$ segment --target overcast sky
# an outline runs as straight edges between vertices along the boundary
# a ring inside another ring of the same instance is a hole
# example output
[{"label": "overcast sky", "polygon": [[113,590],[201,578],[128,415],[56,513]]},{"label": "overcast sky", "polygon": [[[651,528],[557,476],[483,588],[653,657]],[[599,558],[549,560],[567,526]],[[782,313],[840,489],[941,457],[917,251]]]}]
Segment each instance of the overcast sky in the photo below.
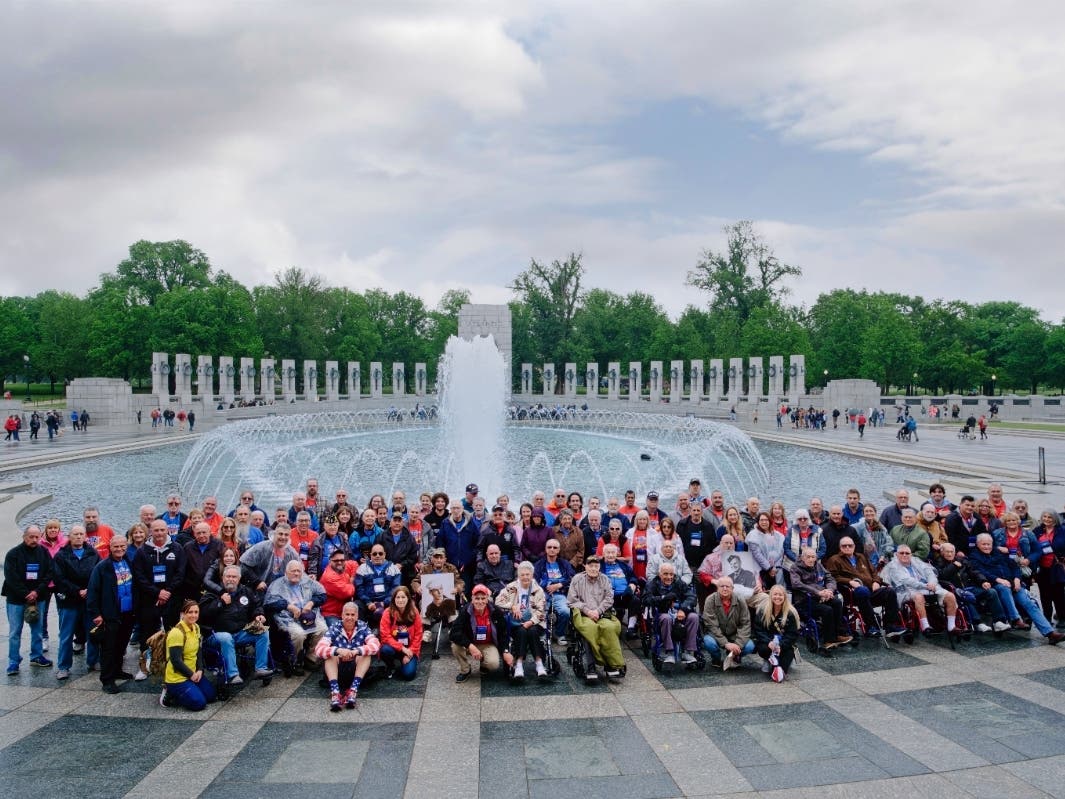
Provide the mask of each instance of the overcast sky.
[{"label": "overcast sky", "polygon": [[651,291],[672,315],[704,298],[683,283],[704,248],[721,248],[725,223],[751,218],[780,258],[805,270],[793,297],[810,305],[820,293],[842,286],[970,300],[1014,299],[1037,307],[1049,321],[1065,316],[1065,46],[1065,3],[793,2],[349,2],[18,2],[10,1],[0,31],[0,293],[28,295],[52,287],[82,293],[119,262],[135,239],[187,239],[246,285],[268,282],[277,271],[295,264],[338,286],[414,291],[433,306],[446,288],[468,287],[477,302],[506,302],[507,285],[528,263],[583,252],[590,286]]}]

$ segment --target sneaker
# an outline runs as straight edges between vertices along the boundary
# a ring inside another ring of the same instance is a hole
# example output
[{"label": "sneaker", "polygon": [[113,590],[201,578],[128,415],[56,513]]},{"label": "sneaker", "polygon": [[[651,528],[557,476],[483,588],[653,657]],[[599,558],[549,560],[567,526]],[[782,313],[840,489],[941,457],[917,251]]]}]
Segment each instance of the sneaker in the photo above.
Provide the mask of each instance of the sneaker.
[{"label": "sneaker", "polygon": [[340,712],[343,708],[339,691],[332,691],[330,697],[330,712]]},{"label": "sneaker", "polygon": [[768,660],[764,661],[761,667],[761,671],[764,673],[770,673],[772,669],[771,663]]},{"label": "sneaker", "polygon": [[548,677],[548,673],[546,668],[542,661],[535,664],[537,677],[542,679]]},{"label": "sneaker", "polygon": [[62,681],[60,680],[65,680],[69,678],[70,674],[69,670],[62,669],[57,671],[56,675],[56,679]]},{"label": "sneaker", "polygon": [[228,685],[240,685],[244,683],[242,677],[238,674],[228,680]]},{"label": "sneaker", "polygon": [[668,664],[672,665],[676,663],[675,656],[671,653],[667,654],[662,658],[663,664]]},{"label": "sneaker", "polygon": [[729,651],[723,661],[721,666],[723,671],[729,670],[733,668],[737,665],[733,653]]},{"label": "sneaker", "polygon": [[515,679],[524,679],[524,665],[523,661],[519,661],[515,663],[513,670],[512,675]]},{"label": "sneaker", "polygon": [[85,646],[78,644],[74,644],[72,650],[74,654],[80,654],[84,652]]},{"label": "sneaker", "polygon": [[52,661],[42,656],[30,659],[30,664],[36,667],[49,668],[54,665]]},{"label": "sneaker", "polygon": [[267,679],[273,677],[273,671],[269,669],[263,669],[261,670],[256,670],[253,675],[253,678],[258,679]]},{"label": "sneaker", "polygon": [[138,682],[146,680],[149,676],[142,670],[139,669],[133,677],[133,680]]},{"label": "sneaker", "polygon": [[785,674],[783,669],[778,665],[772,669],[771,678],[774,682],[781,683],[785,680]]},{"label": "sneaker", "polygon": [[993,628],[994,632],[1003,632],[1007,631],[1011,629],[1011,625],[1007,622],[1003,621],[995,621],[993,624]]},{"label": "sneaker", "polygon": [[614,668],[608,668],[606,671],[606,676],[610,679],[621,679],[621,673],[620,669]]},{"label": "sneaker", "polygon": [[557,640],[557,644],[561,647],[568,647],[568,639],[564,636],[558,636]]},{"label": "sneaker", "polygon": [[469,679],[471,675],[471,671],[467,671],[463,672],[460,671],[455,678],[455,683],[462,683]]},{"label": "sneaker", "polygon": [[42,648],[43,652],[48,652],[49,650],[49,644],[48,640],[44,640],[42,643]]},{"label": "sneaker", "polygon": [[161,691],[158,702],[160,706],[166,708],[171,707],[173,703],[169,696],[167,689],[164,687]]},{"label": "sneaker", "polygon": [[865,637],[874,639],[880,637],[882,633],[880,629],[876,627],[869,627],[865,633]]},{"label": "sneaker", "polygon": [[349,688],[345,694],[344,699],[344,704],[347,709],[355,709],[357,702],[357,690],[354,688]]},{"label": "sneaker", "polygon": [[889,629],[886,637],[890,640],[897,640],[902,637],[906,633],[905,629],[901,627],[894,627]]},{"label": "sneaker", "polygon": [[594,667],[587,669],[585,676],[585,680],[586,684],[594,684],[598,683],[599,675],[596,669]]},{"label": "sneaker", "polygon": [[697,661],[695,654],[689,651],[684,651],[681,656],[681,663],[685,665],[695,664]]},{"label": "sneaker", "polygon": [[987,633],[992,631],[991,627],[985,623],[982,622],[976,625],[976,630],[981,633]]}]

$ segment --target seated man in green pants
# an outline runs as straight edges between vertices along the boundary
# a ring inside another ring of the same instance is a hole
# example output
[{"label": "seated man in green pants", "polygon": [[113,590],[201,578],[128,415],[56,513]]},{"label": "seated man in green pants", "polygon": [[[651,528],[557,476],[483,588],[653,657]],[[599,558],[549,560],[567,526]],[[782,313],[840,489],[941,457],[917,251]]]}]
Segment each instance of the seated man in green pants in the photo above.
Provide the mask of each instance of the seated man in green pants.
[{"label": "seated man in green pants", "polygon": [[624,666],[620,642],[621,625],[613,609],[614,594],[612,581],[600,572],[600,559],[593,555],[584,560],[584,571],[574,576],[570,584],[567,601],[572,613],[571,624],[587,643],[585,662],[586,681],[590,684],[597,682],[604,671],[607,678],[618,679]]}]

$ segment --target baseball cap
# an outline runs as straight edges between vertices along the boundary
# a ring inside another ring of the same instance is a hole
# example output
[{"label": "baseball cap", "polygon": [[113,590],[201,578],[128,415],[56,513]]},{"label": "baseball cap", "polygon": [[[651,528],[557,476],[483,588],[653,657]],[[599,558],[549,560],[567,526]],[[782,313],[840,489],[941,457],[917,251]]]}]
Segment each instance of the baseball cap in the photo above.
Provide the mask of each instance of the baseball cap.
[{"label": "baseball cap", "polygon": [[478,584],[472,589],[471,596],[481,594],[490,595],[491,593],[487,586],[483,584]]},{"label": "baseball cap", "polygon": [[466,486],[465,491],[468,493],[472,493],[476,494],[479,490],[477,484],[471,483]]},{"label": "baseball cap", "polygon": [[655,491],[651,491],[646,494],[648,500],[654,499],[655,500],[659,499],[659,494]]},{"label": "baseball cap", "polygon": [[430,550],[430,557],[440,555],[446,557],[446,551],[443,547],[438,547]]},{"label": "baseball cap", "polygon": [[497,512],[501,512],[505,511],[505,508],[501,505],[497,505],[499,504],[493,506],[492,511],[493,513]]}]

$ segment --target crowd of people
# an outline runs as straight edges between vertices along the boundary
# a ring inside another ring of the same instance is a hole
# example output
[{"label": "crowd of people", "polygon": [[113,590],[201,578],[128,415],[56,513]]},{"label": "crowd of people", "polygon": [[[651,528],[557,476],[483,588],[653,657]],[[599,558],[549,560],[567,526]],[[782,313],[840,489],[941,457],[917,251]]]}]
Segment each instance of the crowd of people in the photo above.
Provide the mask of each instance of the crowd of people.
[{"label": "crowd of people", "polygon": [[[458,663],[458,683],[477,675],[550,681],[561,669],[559,651],[587,683],[625,679],[624,639],[640,639],[664,672],[709,663],[726,671],[754,661],[775,683],[787,679],[801,637],[814,635],[822,655],[861,637],[978,634],[1001,635],[1034,627],[1052,646],[1065,638],[1065,524],[1056,509],[1032,514],[1023,498],[1009,504],[996,483],[979,499],[968,494],[951,503],[942,484],[930,485],[926,501],[914,507],[905,488],[880,511],[854,488],[828,508],[819,496],[793,510],[752,497],[730,506],[720,490],[705,491],[697,477],[665,507],[657,491],[603,499],[557,488],[550,496],[539,490],[519,505],[503,494],[489,504],[470,483],[461,497],[426,492],[410,502],[402,491],[370,497],[361,509],[343,487],[327,500],[314,478],[270,514],[247,489],[228,513],[210,496],[185,513],[181,496],[170,494],[162,511],[146,503],[133,524],[116,532],[93,506],[64,531],[59,519],[28,526],[5,558],[3,590],[9,626],[8,676],[21,671],[24,628],[29,627],[30,666],[55,669],[56,680],[69,680],[76,655],[98,674],[104,692],[118,693],[123,681],[162,677],[160,703],[198,710],[215,699],[223,686],[319,671],[332,712],[355,707],[362,684],[376,678],[414,680],[425,651],[434,659],[446,645]],[[49,659],[49,608],[54,598],[58,617],[56,663]],[[125,656],[131,645],[141,652],[136,673],[126,671]]]}]

